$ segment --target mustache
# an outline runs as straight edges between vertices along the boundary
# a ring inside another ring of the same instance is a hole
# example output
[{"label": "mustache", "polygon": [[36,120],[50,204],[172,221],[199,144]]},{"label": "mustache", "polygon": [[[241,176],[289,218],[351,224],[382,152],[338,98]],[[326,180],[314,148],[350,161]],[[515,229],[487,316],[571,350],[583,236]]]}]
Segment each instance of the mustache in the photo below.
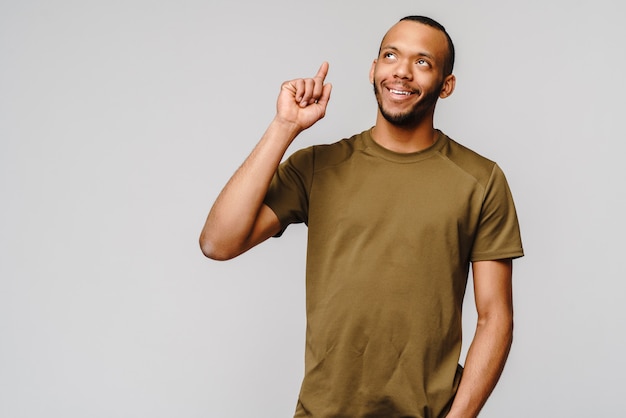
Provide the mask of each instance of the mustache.
[{"label": "mustache", "polygon": [[[404,83],[400,82],[393,82],[391,83],[384,83],[379,86],[382,88],[391,89],[404,91],[408,91],[416,95],[422,95],[422,89],[416,89]],[[372,83],[373,89],[375,94],[378,95],[380,92],[377,81],[375,78]]]}]

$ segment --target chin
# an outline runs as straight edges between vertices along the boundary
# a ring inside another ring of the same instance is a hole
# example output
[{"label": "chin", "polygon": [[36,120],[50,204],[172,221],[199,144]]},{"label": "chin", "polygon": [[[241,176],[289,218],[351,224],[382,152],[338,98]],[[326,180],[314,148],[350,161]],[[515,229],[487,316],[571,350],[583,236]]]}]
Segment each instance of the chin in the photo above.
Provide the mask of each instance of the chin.
[{"label": "chin", "polygon": [[392,113],[386,110],[379,105],[379,109],[381,114],[385,120],[393,125],[405,127],[416,125],[427,116],[427,112],[414,108],[407,112]]}]

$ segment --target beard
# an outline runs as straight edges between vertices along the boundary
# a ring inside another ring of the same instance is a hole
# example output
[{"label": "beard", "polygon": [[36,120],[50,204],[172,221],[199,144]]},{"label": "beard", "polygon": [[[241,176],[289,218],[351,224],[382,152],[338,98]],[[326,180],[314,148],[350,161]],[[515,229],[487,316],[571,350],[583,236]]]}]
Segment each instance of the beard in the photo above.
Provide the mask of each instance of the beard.
[{"label": "beard", "polygon": [[374,80],[373,85],[375,95],[381,115],[392,125],[400,127],[409,127],[418,125],[425,117],[430,117],[439,97],[439,93],[443,86],[443,81],[434,89],[427,92],[420,91],[417,93],[422,96],[420,101],[416,103],[410,108],[403,112],[392,113],[384,108],[380,95],[380,92],[375,78]]}]

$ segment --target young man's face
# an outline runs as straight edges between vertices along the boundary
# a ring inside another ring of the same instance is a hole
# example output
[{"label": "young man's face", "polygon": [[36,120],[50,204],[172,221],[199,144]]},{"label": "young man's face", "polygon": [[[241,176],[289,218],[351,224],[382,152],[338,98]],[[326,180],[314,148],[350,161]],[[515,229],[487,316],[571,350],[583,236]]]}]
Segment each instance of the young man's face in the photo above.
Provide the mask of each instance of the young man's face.
[{"label": "young man's face", "polygon": [[446,35],[435,28],[413,21],[401,21],[392,27],[383,39],[379,56],[372,65],[370,76],[381,113],[387,121],[395,125],[408,126],[419,123],[423,118],[432,116],[438,97],[446,97],[452,92],[448,82],[451,78],[453,87],[453,76],[444,76],[444,68],[448,50]]}]

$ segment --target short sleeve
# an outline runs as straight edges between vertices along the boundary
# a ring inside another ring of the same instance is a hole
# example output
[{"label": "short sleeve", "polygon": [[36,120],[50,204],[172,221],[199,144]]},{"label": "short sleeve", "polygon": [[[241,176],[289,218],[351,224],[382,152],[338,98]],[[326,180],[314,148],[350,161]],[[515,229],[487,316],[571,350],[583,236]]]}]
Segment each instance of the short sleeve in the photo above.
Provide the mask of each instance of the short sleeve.
[{"label": "short sleeve", "polygon": [[494,164],[492,172],[486,187],[479,222],[472,249],[471,261],[481,261],[520,257],[524,255],[519,225],[513,198],[504,174],[498,165]]},{"label": "short sleeve", "polygon": [[272,209],[279,219],[281,226],[281,230],[276,236],[281,236],[289,224],[298,223],[307,223],[308,219],[309,192],[312,179],[314,160],[314,148],[310,147],[298,151],[293,154],[279,166],[271,182],[267,193],[263,202]]}]

